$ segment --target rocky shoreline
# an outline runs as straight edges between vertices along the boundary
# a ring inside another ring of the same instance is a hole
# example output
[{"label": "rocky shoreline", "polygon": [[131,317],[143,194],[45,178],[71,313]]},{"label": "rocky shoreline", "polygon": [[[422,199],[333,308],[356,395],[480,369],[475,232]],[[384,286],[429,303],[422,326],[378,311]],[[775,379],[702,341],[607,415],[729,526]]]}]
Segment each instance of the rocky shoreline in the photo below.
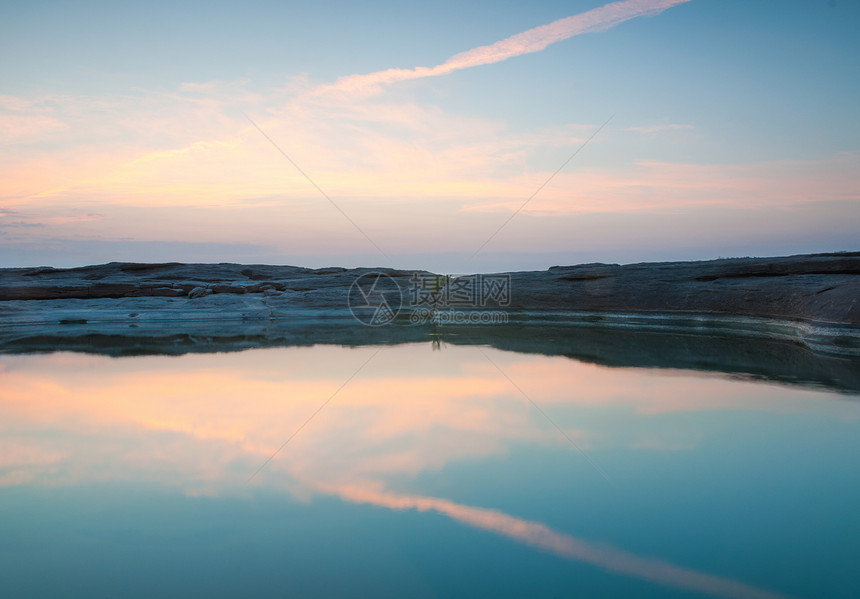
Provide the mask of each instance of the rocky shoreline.
[{"label": "rocky shoreline", "polygon": [[[115,263],[71,269],[37,268],[0,269],[0,353],[26,353],[64,350],[116,356],[236,351],[254,348],[323,344],[354,346],[425,342],[435,345],[484,345],[512,351],[565,356],[606,366],[684,369],[805,386],[822,387],[851,395],[860,394],[860,252],[786,257],[624,265],[594,264],[551,268],[546,271],[503,273],[509,292],[484,306],[451,306],[463,312],[489,310],[505,315],[503,324],[463,324],[434,319],[414,323],[414,314],[427,309],[404,302],[390,325],[369,327],[354,317],[349,307],[350,288],[360,276],[381,272],[406,291],[417,274],[411,271],[224,264],[153,264]],[[432,273],[417,272],[419,278],[438,280]]]},{"label": "rocky shoreline", "polygon": [[[61,349],[63,340],[97,334],[123,337],[160,336],[158,328],[177,334],[244,337],[250,329],[277,328],[324,319],[337,326],[316,328],[342,330],[344,339],[371,340],[378,336],[395,342],[426,334],[409,327],[420,307],[406,302],[406,292],[417,273],[383,268],[307,268],[269,265],[113,263],[69,269],[41,268],[0,268],[0,351],[50,350],[43,341],[53,338]],[[820,353],[860,356],[860,252],[767,258],[722,259],[710,261],[627,264],[593,264],[553,267],[545,271],[502,273],[509,290],[504,299],[482,305],[452,306],[461,311],[491,310],[503,313],[510,326],[618,329],[712,336],[771,339],[798,344]],[[404,290],[404,301],[388,333],[370,333],[378,327],[354,327],[349,307],[349,290],[358,277],[382,272]],[[437,277],[419,270],[417,277]],[[465,328],[478,332],[484,324]],[[444,332],[446,326],[437,322],[433,325]]]}]

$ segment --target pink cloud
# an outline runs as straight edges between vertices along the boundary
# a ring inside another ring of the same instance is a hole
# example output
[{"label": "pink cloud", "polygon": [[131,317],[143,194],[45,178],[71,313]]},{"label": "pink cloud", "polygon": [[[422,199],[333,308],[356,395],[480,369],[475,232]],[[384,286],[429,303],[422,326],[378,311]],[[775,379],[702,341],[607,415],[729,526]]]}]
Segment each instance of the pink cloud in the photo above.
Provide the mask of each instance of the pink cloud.
[{"label": "pink cloud", "polygon": [[[736,209],[766,208],[788,208],[824,202],[860,201],[860,153],[847,152],[810,160],[786,160],[739,164],[715,164],[666,162],[643,160],[625,166],[583,169],[558,175],[522,212],[538,216],[585,213],[645,213],[708,206]],[[464,207],[463,211],[486,212],[512,212],[526,196],[514,197],[507,193],[484,201],[477,199]],[[546,177],[546,173],[533,173],[526,176],[507,178],[509,191],[535,189]]]},{"label": "pink cloud", "polygon": [[376,91],[379,86],[406,80],[445,75],[458,70],[500,62],[518,56],[541,51],[550,45],[581,34],[606,30],[626,21],[639,17],[655,15],[675,5],[686,3],[691,0],[622,0],[521,32],[489,45],[478,47],[456,54],[443,63],[432,67],[417,67],[410,69],[394,68],[367,74],[353,75],[341,78],[333,84],[318,89],[316,93],[335,91],[355,93]]},{"label": "pink cloud", "polygon": [[27,143],[40,136],[60,130],[65,126],[56,119],[46,115],[12,114],[0,114],[0,137],[3,141],[3,145],[15,143]]}]

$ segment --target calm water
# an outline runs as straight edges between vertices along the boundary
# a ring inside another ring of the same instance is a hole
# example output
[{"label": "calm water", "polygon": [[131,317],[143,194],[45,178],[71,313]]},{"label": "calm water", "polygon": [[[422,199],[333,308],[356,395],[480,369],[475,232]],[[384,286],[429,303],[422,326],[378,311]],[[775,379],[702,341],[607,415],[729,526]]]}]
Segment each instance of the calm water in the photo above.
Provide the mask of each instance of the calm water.
[{"label": "calm water", "polygon": [[857,597],[860,590],[860,403],[857,396],[681,371],[602,367],[565,358],[518,354],[485,347],[412,345],[351,349],[327,346],[263,349],[226,354],[114,358],[68,353],[0,357],[0,597],[232,596],[359,597]]}]

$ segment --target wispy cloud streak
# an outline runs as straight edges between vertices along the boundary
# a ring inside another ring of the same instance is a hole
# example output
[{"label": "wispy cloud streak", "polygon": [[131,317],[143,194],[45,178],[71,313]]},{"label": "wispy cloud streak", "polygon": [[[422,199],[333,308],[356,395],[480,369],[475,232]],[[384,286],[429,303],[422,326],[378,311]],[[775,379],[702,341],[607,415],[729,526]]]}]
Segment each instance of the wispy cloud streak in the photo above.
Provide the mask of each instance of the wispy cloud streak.
[{"label": "wispy cloud streak", "polygon": [[500,62],[516,56],[540,51],[552,44],[581,34],[606,30],[626,21],[639,17],[656,15],[673,6],[685,3],[691,0],[621,0],[575,15],[524,31],[489,45],[481,46],[456,54],[443,63],[432,67],[417,67],[410,69],[394,68],[367,74],[352,75],[341,78],[333,84],[319,88],[317,92],[340,91],[357,93],[374,91],[381,85],[407,80],[445,75],[458,70]]}]

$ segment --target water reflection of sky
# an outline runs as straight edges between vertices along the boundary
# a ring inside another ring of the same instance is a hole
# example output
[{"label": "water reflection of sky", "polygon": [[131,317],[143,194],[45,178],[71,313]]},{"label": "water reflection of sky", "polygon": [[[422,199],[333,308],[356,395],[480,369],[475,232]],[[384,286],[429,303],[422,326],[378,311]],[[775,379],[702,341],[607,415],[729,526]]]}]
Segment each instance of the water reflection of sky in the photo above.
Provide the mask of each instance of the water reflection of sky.
[{"label": "water reflection of sky", "polygon": [[[362,509],[345,526],[357,526],[381,510],[390,515],[372,532],[374,552],[415,519],[450,522],[497,534],[490,555],[504,554],[502,537],[545,559],[592,566],[576,579],[587,587],[606,579],[646,581],[630,593],[702,592],[727,597],[822,596],[811,592],[825,576],[831,597],[858,580],[848,568],[860,547],[853,507],[860,495],[854,457],[860,454],[860,403],[824,392],[674,372],[603,368],[566,359],[483,350],[553,420],[552,424],[474,347],[448,347],[433,353],[426,344],[384,348],[361,368],[378,348],[313,347],[256,350],[237,353],[115,359],[66,353],[0,357],[0,494],[9,512],[34,521],[6,521],[7,540],[0,548],[21,563],[20,543],[39,534],[33,522],[58,499],[97,488],[153,490],[203,505],[229,506],[229,519],[238,519],[271,492],[284,496],[292,511],[332,515],[333,499]],[[400,542],[421,564],[414,574],[437,592],[443,583],[426,562],[442,563],[453,550],[451,529],[441,528]],[[134,503],[128,497],[113,504],[116,535],[145,513],[156,519],[162,508],[137,507],[134,519],[116,506]],[[295,544],[313,543],[310,537],[336,534],[327,518],[290,535]],[[554,426],[558,427],[612,479],[608,483]],[[547,590],[562,591],[564,576],[548,575]],[[542,561],[517,575],[518,582],[548,567]],[[280,451],[282,444],[336,393],[333,399]],[[275,452],[275,457],[249,482],[249,477]],[[324,594],[309,581],[307,593]],[[124,545],[140,545],[133,534]],[[153,551],[163,543],[148,539]]]}]

